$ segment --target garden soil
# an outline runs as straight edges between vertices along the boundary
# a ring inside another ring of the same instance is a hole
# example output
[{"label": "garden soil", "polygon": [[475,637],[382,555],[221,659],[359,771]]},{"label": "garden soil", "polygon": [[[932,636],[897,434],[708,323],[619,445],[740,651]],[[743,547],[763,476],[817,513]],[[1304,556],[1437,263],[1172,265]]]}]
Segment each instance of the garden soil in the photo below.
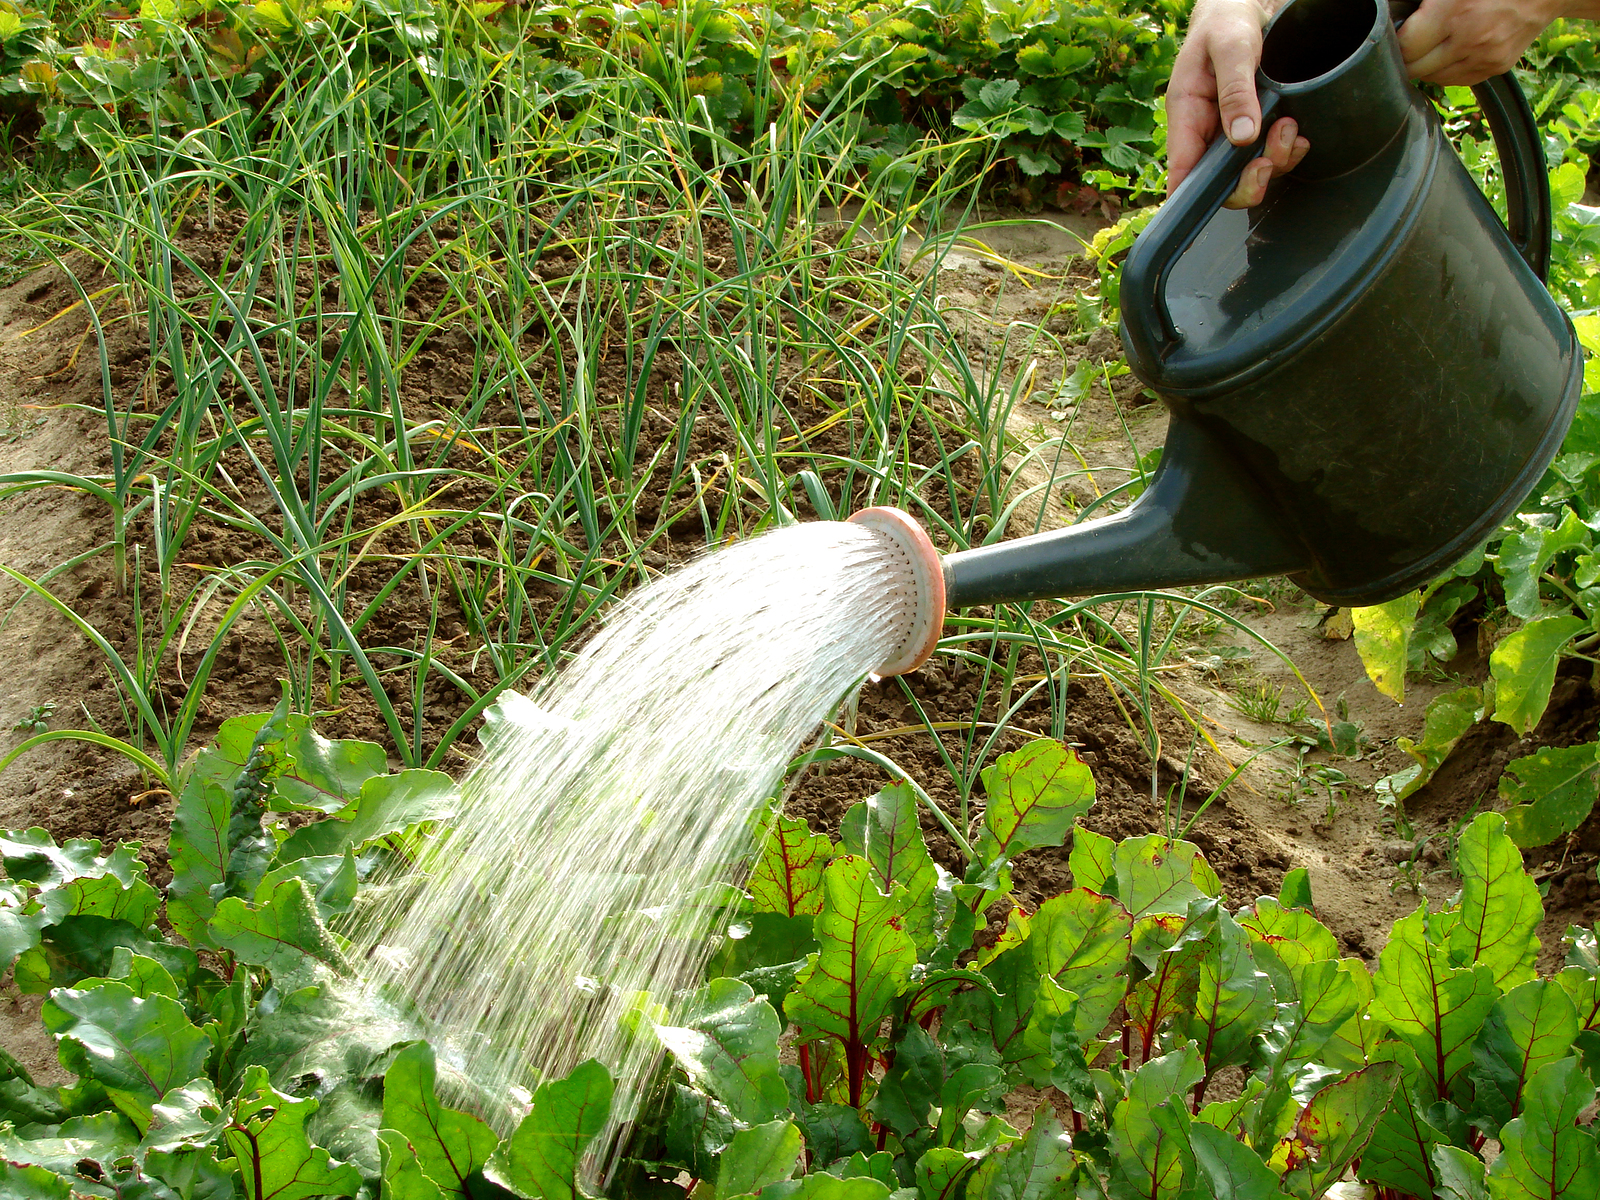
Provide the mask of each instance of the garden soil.
[{"label": "garden soil", "polygon": [[[1328,613],[1281,580],[1247,585],[1229,609],[1255,636],[1216,623],[1183,636],[1164,680],[1183,708],[1164,707],[1154,771],[1144,734],[1102,676],[1074,673],[1067,692],[1065,735],[1094,773],[1098,799],[1085,824],[1117,838],[1166,829],[1172,803],[1190,815],[1261,745],[1311,727],[1274,722],[1253,698],[1282,690],[1281,715],[1302,702],[1310,719],[1344,710],[1365,738],[1358,759],[1277,750],[1257,756],[1197,819],[1190,835],[1217,871],[1233,905],[1277,890],[1287,869],[1307,867],[1317,910],[1349,954],[1375,962],[1391,924],[1423,900],[1446,901],[1457,887],[1448,859],[1452,835],[1476,812],[1496,807],[1496,785],[1505,763],[1538,747],[1593,739],[1600,707],[1588,664],[1565,663],[1547,716],[1529,738],[1489,721],[1472,728],[1436,778],[1407,804],[1418,837],[1403,841],[1369,785],[1411,763],[1395,739],[1419,736],[1426,702],[1443,690],[1483,680],[1487,667],[1471,642],[1429,679],[1411,680],[1403,706],[1379,694],[1365,677],[1342,613]],[[1057,379],[1080,358],[1114,364],[1117,340],[1104,328],[1083,339],[1036,339],[1033,330],[1068,331],[1074,293],[1095,280],[1080,251],[1094,223],[1060,215],[975,231],[939,261],[938,289],[964,318],[969,351],[1009,382],[1031,367],[1038,379]],[[0,473],[42,469],[94,475],[108,470],[98,342],[71,280],[49,267],[0,292]],[[0,772],[0,828],[44,827],[56,836],[140,841],[154,883],[166,881],[165,837],[175,803],[114,754],[63,740],[33,750]],[[50,703],[49,727],[126,728],[102,655],[62,613],[6,581],[0,591],[0,750],[23,740],[13,726]],[[98,500],[63,488],[0,498],[0,564],[35,578],[62,566],[48,586],[127,655],[136,647],[132,596],[117,588],[106,552],[110,521]],[[1018,533],[1068,520],[1072,509],[1127,478],[1136,456],[1162,444],[1164,411],[1126,375],[1066,403],[1049,388],[1035,389],[1010,418],[1024,444],[1066,432],[1082,452],[1085,472],[1018,517]],[[1570,840],[1530,855],[1529,867],[1547,894],[1542,969],[1559,962],[1563,929],[1600,918],[1600,818],[1592,817]],[[911,773],[958,819],[962,803],[940,753],[921,726],[896,683],[866,685],[854,715],[855,729]],[[277,645],[262,622],[236,628],[206,688],[196,746],[227,716],[270,708],[279,695]],[[790,811],[835,834],[844,809],[889,782],[878,768],[848,759],[809,770],[786,803]],[[406,376],[407,397],[422,406],[465,391],[474,353],[471,338],[447,328],[429,339]],[[931,721],[968,719],[979,708],[980,672],[940,658],[910,677],[911,688]],[[121,391],[162,386],[131,318],[111,295],[99,301],[113,383]],[[0,1043],[50,1079],[54,1048],[37,1023],[38,999],[0,995]],[[1015,864],[1016,901],[1028,908],[1072,883],[1065,850],[1036,850]],[[367,633],[370,644],[401,645],[426,622],[426,604],[401,588]],[[201,527],[185,550],[200,567],[251,556],[258,548],[236,530]],[[354,699],[318,724],[327,736],[386,739],[374,707]],[[205,611],[162,681],[169,699],[181,698],[207,636]],[[664,570],[704,545],[704,530],[689,516],[651,554],[649,566]],[[478,671],[461,616],[446,604],[439,631],[453,670]],[[1013,749],[1049,727],[1049,706],[1037,700],[1016,715],[1000,749]],[[425,695],[422,720],[434,740],[460,712],[460,700],[442,689]],[[241,500],[263,512],[269,498],[244,464],[235,464]],[[924,827],[937,856],[955,867],[952,845],[930,816]],[[1320,763],[1343,772],[1349,783],[1329,794],[1309,771]],[[647,489],[640,523],[650,522],[673,498]],[[619,393],[632,383],[618,364],[605,365],[600,382]],[[148,610],[157,576],[144,556],[136,568]],[[942,753],[960,764],[968,748],[959,733],[947,734]],[[663,395],[673,382],[670,355],[650,389]],[[714,451],[718,429],[696,430],[697,451]],[[196,251],[229,235],[224,229],[193,237]],[[966,799],[969,820],[981,812],[982,786]],[[354,590],[381,585],[383,573],[353,580]],[[1292,668],[1255,638],[1267,639],[1293,663]],[[84,271],[88,291],[105,285]],[[991,912],[991,937],[1005,914]]]}]

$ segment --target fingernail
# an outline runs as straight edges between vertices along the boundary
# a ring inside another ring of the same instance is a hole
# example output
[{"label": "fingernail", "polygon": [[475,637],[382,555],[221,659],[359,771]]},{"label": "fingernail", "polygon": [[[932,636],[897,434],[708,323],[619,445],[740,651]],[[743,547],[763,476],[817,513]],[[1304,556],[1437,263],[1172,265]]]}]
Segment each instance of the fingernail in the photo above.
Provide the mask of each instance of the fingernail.
[{"label": "fingernail", "polygon": [[1272,179],[1272,168],[1269,164],[1257,170],[1257,183],[1260,188],[1265,189]]},{"label": "fingernail", "polygon": [[1254,137],[1255,125],[1253,118],[1242,116],[1233,121],[1230,127],[1230,139],[1236,143],[1243,143]]},{"label": "fingernail", "polygon": [[1282,128],[1280,135],[1280,144],[1287,149],[1292,149],[1298,133],[1297,125],[1292,122],[1286,122]]}]

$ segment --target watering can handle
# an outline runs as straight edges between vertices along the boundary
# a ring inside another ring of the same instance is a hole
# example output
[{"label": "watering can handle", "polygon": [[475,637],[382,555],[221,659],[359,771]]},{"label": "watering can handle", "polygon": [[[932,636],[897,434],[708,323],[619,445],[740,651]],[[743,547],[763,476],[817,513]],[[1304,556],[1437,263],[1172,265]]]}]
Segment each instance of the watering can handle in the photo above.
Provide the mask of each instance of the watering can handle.
[{"label": "watering can handle", "polygon": [[1276,90],[1266,87],[1258,75],[1258,96],[1262,110],[1261,135],[1255,142],[1236,146],[1225,137],[1215,139],[1199,162],[1154,216],[1124,261],[1121,284],[1123,331],[1131,355],[1151,362],[1161,360],[1176,347],[1180,337],[1165,299],[1167,280],[1174,265],[1238,185],[1240,172],[1249,162],[1262,155],[1280,97]]},{"label": "watering can handle", "polygon": [[[1472,90],[1493,137],[1506,189],[1508,234],[1518,252],[1542,283],[1547,277],[1551,253],[1551,196],[1541,134],[1530,104],[1512,74],[1508,72],[1473,86]],[[1397,27],[1422,7],[1420,0],[1389,0],[1390,15]]]}]

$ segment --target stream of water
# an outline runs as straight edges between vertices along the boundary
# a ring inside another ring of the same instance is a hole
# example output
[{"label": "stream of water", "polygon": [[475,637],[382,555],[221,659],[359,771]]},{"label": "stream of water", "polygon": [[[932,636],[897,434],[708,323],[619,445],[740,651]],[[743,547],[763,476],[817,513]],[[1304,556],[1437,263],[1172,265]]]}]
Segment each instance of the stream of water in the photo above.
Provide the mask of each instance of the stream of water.
[{"label": "stream of water", "polygon": [[[673,1011],[675,994],[700,982],[729,884],[737,884],[760,837],[787,763],[852,686],[891,657],[911,627],[901,556],[886,537],[858,524],[818,522],[787,527],[707,555],[633,593],[587,647],[530,698],[509,697],[504,720],[487,727],[484,759],[466,780],[460,817],[428,847],[421,871],[388,887],[359,947],[373,984],[405,993],[427,1017],[441,1061],[471,1081],[479,1095],[512,1096],[593,1056],[609,1067],[618,1083],[614,1121],[624,1120],[660,1058],[654,1036],[628,1034],[629,1012],[649,1003]],[[505,1130],[518,1116],[514,1105],[502,1114],[485,1113]]]}]

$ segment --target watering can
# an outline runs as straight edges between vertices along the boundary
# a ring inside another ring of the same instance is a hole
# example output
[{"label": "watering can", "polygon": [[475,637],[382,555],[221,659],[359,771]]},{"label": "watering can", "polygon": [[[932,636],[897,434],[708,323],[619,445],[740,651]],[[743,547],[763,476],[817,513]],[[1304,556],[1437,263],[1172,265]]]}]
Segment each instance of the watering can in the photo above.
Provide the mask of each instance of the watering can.
[{"label": "watering can", "polygon": [[1140,498],[1117,515],[939,558],[914,522],[868,509],[854,517],[900,539],[915,568],[926,623],[909,634],[899,668],[936,642],[944,608],[1202,584],[1284,574],[1321,602],[1345,606],[1377,605],[1417,587],[1485,540],[1529,494],[1560,447],[1580,393],[1582,358],[1571,323],[1543,286],[1550,251],[1550,198],[1541,139],[1527,100],[1508,73],[1473,89],[1494,137],[1506,190],[1508,222],[1503,225],[1447,142],[1431,103],[1409,83],[1390,9],[1414,9],[1373,0],[1289,0],[1267,26],[1257,84],[1265,132],[1277,116],[1293,116],[1312,147],[1296,170],[1273,183],[1263,204],[1242,212],[1222,208],[1243,167],[1263,150],[1218,140],[1142,232],[1122,268],[1122,338],[1130,367],[1170,408],[1169,431],[1159,466]]}]

